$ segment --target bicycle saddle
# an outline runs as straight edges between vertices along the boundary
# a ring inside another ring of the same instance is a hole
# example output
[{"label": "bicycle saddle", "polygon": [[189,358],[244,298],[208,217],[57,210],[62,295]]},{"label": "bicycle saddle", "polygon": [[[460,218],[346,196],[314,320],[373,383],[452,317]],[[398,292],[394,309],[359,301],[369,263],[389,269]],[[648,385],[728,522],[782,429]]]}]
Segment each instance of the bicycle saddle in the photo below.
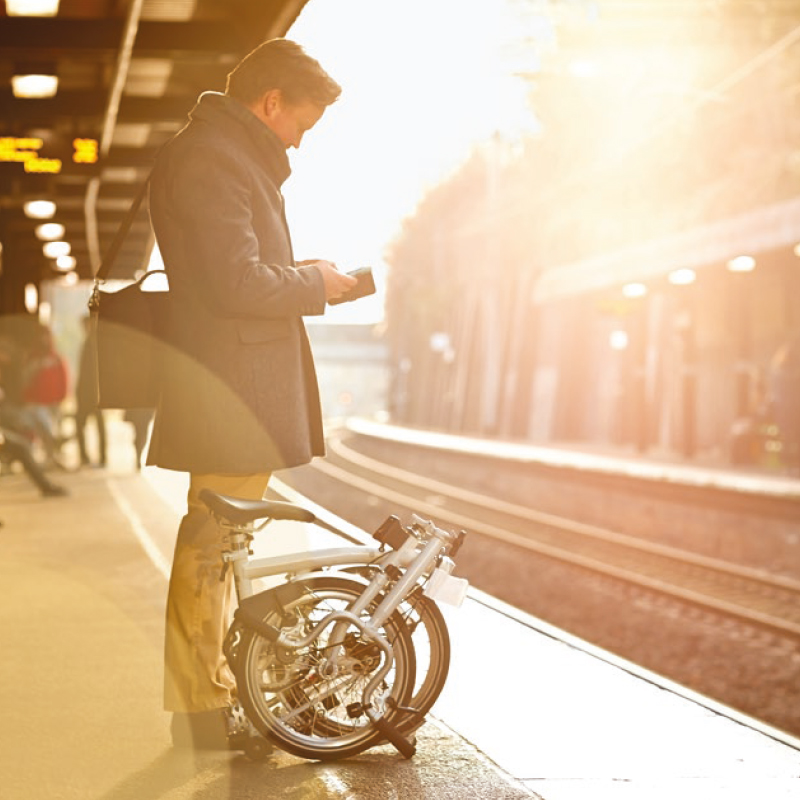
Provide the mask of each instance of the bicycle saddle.
[{"label": "bicycle saddle", "polygon": [[306,522],[311,522],[315,520],[315,514],[301,507],[288,502],[263,500],[252,500],[227,496],[207,488],[200,491],[199,499],[216,515],[234,524],[246,524],[259,519],[269,518],[277,520],[288,520]]}]

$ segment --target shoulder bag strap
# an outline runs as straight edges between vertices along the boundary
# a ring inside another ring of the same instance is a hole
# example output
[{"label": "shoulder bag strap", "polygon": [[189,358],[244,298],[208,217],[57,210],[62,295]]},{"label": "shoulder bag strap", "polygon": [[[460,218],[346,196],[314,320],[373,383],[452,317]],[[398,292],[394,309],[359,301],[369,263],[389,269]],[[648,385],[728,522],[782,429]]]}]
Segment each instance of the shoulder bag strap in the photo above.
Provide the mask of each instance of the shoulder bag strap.
[{"label": "shoulder bag strap", "polygon": [[97,311],[99,300],[98,294],[100,284],[104,282],[114,262],[129,231],[133,221],[140,208],[146,194],[150,179],[149,174],[138,192],[119,227],[111,244],[103,259],[94,279],[94,285],[92,295],[89,302],[89,311]]}]

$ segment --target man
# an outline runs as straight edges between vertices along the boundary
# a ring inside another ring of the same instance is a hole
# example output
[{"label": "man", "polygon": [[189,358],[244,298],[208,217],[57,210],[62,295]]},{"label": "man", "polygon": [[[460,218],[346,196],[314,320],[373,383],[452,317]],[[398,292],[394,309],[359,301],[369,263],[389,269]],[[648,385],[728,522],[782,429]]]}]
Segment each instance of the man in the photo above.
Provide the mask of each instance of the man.
[{"label": "man", "polygon": [[22,436],[12,430],[0,427],[0,462],[8,464],[19,462],[30,479],[39,490],[42,496],[46,498],[64,496],[68,494],[65,488],[49,480],[43,469],[36,460],[31,449],[30,443]]},{"label": "man", "polygon": [[92,461],[86,446],[86,429],[89,418],[94,417],[97,434],[98,450],[97,466],[105,468],[107,461],[107,439],[104,413],[98,404],[97,345],[95,330],[88,315],[82,321],[84,336],[79,359],[79,365],[75,393],[76,404],[75,427],[81,466],[92,466]]},{"label": "man", "polygon": [[36,486],[43,497],[58,497],[67,495],[66,489],[50,480],[34,456],[29,439],[24,434],[24,429],[14,428],[20,421],[19,409],[6,407],[7,390],[13,399],[19,392],[20,373],[17,355],[18,351],[14,343],[7,335],[0,333],[0,463],[11,465],[18,461],[30,479]]},{"label": "man", "polygon": [[306,463],[324,451],[318,387],[302,315],[325,313],[326,302],[341,295],[356,282],[325,260],[295,262],[280,188],[290,173],[287,148],[296,147],[342,90],[297,43],[275,38],[255,49],[229,75],[225,94],[204,93],[191,113],[189,123],[160,153],[150,181],[151,219],[168,276],[171,297],[170,348],[147,463],[191,473],[187,512],[178,533],[168,595],[165,646],[165,707],[173,712],[173,743],[205,747],[225,747],[225,718],[236,685],[220,649],[229,621],[232,594],[230,571],[221,583],[222,534],[197,497],[204,487],[251,499],[262,498],[273,470]]}]

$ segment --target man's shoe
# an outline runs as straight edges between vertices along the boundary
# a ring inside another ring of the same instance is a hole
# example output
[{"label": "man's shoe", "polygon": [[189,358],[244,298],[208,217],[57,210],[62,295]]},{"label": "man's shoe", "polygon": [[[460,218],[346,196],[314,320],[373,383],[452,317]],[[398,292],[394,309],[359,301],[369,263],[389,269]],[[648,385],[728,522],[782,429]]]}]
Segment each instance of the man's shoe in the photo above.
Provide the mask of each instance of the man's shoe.
[{"label": "man's shoe", "polygon": [[186,713],[180,712],[172,713],[171,732],[173,746],[177,748],[191,748],[197,750],[239,750],[245,752],[256,761],[266,757],[273,751],[272,747],[250,723],[240,706],[216,709],[210,711]]},{"label": "man's shoe", "polygon": [[258,761],[265,759],[274,752],[274,746],[256,729],[247,716],[242,706],[237,703],[227,709],[229,732],[228,740],[230,749],[244,752],[251,760]]},{"label": "man's shoe", "polygon": [[225,709],[215,709],[209,711],[188,713],[178,712],[173,713],[171,725],[171,733],[173,746],[181,748],[190,748],[202,750],[228,750],[228,729]]},{"label": "man's shoe", "polygon": [[63,487],[56,484],[48,484],[40,490],[43,497],[60,497],[68,495],[68,491]]}]

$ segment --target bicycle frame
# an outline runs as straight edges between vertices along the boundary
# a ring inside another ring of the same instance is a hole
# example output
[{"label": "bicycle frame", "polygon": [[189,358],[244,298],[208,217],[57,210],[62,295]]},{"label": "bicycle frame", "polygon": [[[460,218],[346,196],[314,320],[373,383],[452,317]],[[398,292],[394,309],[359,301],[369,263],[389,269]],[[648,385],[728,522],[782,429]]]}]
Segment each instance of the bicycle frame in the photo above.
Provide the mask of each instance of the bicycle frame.
[{"label": "bicycle frame", "polygon": [[238,586],[240,599],[252,596],[254,592],[253,581],[262,578],[285,574],[292,576],[299,574],[314,572],[327,567],[336,566],[357,565],[364,566],[380,562],[387,554],[381,552],[378,547],[369,547],[360,545],[346,547],[321,549],[311,552],[297,552],[274,557],[229,559],[233,562],[234,575]]},{"label": "bicycle frame", "polygon": [[[439,528],[430,522],[414,517],[414,521],[420,533],[429,536],[426,540],[410,534],[398,549],[385,550],[361,545],[339,548],[328,548],[311,552],[293,553],[275,557],[251,559],[247,543],[253,535],[253,528],[231,528],[231,550],[224,554],[225,561],[232,563],[239,600],[254,595],[253,580],[287,573],[290,580],[298,575],[336,566],[376,566],[379,570],[352,609],[355,614],[363,612],[381,592],[390,580],[388,574],[393,567],[405,571],[371,615],[372,624],[379,626],[393,613],[418,580],[427,574],[434,564],[443,558],[444,550],[457,539],[455,535]],[[448,574],[452,571],[453,562],[447,558],[442,571]]]}]

